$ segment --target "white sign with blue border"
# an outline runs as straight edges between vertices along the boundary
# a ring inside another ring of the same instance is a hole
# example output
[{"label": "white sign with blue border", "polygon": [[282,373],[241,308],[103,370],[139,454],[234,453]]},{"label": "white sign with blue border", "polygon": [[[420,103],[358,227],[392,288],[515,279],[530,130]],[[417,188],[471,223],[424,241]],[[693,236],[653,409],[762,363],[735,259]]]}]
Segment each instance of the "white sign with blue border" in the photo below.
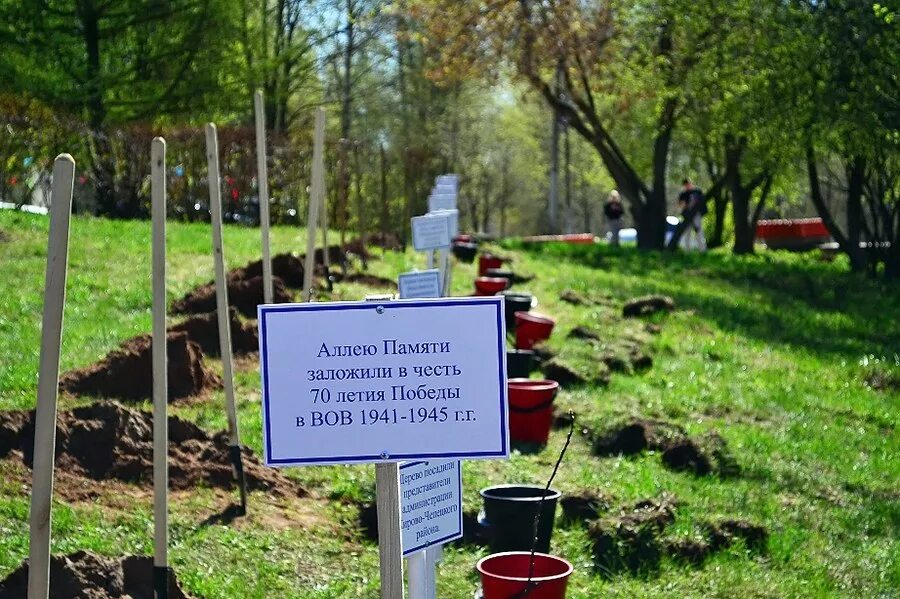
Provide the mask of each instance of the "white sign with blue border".
[{"label": "white sign with blue border", "polygon": [[455,460],[412,461],[399,466],[401,509],[401,523],[403,555],[406,556],[431,546],[443,544],[462,537],[463,533],[462,513],[462,487],[460,462]]},{"label": "white sign with blue border", "polygon": [[484,459],[509,457],[504,310],[501,297],[400,300],[381,302],[341,302],[263,305],[258,308],[265,464],[273,466],[306,465],[440,459]]}]

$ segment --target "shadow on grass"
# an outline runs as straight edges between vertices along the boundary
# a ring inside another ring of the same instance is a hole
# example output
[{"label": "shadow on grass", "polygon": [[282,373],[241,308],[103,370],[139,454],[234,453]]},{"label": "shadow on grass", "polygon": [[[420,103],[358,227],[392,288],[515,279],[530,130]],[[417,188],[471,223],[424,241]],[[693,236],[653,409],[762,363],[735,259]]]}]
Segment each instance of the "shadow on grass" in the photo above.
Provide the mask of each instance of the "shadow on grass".
[{"label": "shadow on grass", "polygon": [[511,243],[507,247],[520,249],[538,258],[580,265],[625,276],[619,294],[661,292],[671,295],[681,309],[694,309],[723,328],[768,342],[785,344],[819,354],[890,355],[900,352],[900,339],[896,334],[896,323],[900,316],[900,285],[864,277],[847,271],[844,262],[828,263],[817,260],[819,253],[798,254],[770,251],[748,256],[734,256],[724,250],[704,254],[639,251],[632,248],[613,248],[601,245],[582,246],[553,243],[524,245]]}]

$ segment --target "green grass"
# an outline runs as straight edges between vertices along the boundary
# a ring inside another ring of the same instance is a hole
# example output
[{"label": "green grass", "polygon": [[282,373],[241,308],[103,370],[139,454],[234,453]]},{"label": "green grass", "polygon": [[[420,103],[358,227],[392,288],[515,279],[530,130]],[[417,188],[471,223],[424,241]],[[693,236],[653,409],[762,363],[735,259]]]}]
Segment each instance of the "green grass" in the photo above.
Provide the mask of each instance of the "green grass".
[{"label": "green grass", "polygon": [[[565,493],[589,488],[613,496],[617,506],[667,493],[680,501],[672,531],[691,536],[710,517],[742,517],[764,525],[771,532],[767,552],[757,555],[738,544],[694,568],[665,559],[659,572],[603,578],[594,567],[586,531],[580,526],[555,528],[552,549],[576,564],[568,597],[900,597],[900,436],[897,431],[900,399],[896,390],[875,390],[865,383],[873,372],[896,375],[900,353],[900,289],[845,273],[845,264],[819,262],[817,255],[764,254],[739,258],[716,252],[705,255],[669,255],[599,247],[507,245],[501,250],[514,258],[513,270],[537,277],[525,286],[559,322],[549,346],[579,370],[598,368],[583,342],[565,339],[569,330],[583,324],[600,331],[605,348],[615,354],[629,341],[646,344],[655,365],[640,374],[613,374],[609,386],[563,390],[557,404],[578,413],[581,426],[598,427],[624,416],[656,417],[679,423],[694,435],[716,430],[724,437],[743,470],[738,478],[697,477],[664,469],[658,455],[600,459],[591,456],[587,439],[575,437],[554,485]],[[223,505],[222,493],[206,489],[174,495],[170,554],[187,590],[204,597],[377,597],[377,548],[355,531],[355,502],[372,497],[372,466],[296,468],[286,472],[312,492],[309,499],[288,502],[253,494],[254,515],[247,522],[208,526],[199,524]],[[74,217],[62,362],[63,370],[94,362],[127,337],[150,330],[149,224]],[[29,408],[34,404],[47,225],[42,217],[0,212],[0,228],[10,239],[0,244],[0,409]],[[102,553],[149,552],[152,521],[147,496],[126,503],[104,494],[97,502],[55,503],[53,551],[88,549]],[[557,430],[546,449],[536,454],[515,453],[509,461],[467,461],[464,470],[465,509],[479,509],[478,488],[499,482],[545,482],[565,437]],[[17,566],[27,553],[28,494],[21,481],[28,471],[8,460],[0,462],[0,578]],[[169,298],[173,299],[212,276],[208,224],[169,224]],[[439,597],[471,598],[476,582],[473,566],[483,549],[449,547],[439,571]],[[249,360],[237,375],[240,421],[245,442],[258,451],[261,444],[258,371]],[[667,293],[678,302],[674,314],[647,319],[661,326],[659,335],[646,332],[646,320],[622,320],[620,309],[625,299],[647,293]],[[228,227],[225,233],[226,258],[233,267],[259,256],[258,230]],[[211,430],[225,427],[220,392],[204,401],[178,406],[173,411]],[[411,254],[387,253],[370,265],[373,273],[390,277],[422,262]],[[300,228],[275,228],[274,251],[300,250],[306,238]],[[454,270],[454,294],[469,294],[475,267],[458,263]],[[563,288],[597,299],[596,305],[577,307],[558,300]],[[339,284],[334,298],[360,299],[366,288]]]}]

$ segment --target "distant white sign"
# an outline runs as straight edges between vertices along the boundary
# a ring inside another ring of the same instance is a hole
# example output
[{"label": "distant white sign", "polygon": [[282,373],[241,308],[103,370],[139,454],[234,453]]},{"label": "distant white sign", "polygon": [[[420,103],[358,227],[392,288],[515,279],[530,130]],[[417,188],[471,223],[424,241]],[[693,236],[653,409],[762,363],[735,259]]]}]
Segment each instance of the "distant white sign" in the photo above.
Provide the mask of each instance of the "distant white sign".
[{"label": "distant white sign", "polygon": [[501,297],[402,300],[383,302],[340,302],[266,305],[258,307],[260,338],[264,450],[265,464],[275,466],[439,459],[507,458],[509,452],[505,354],[505,326]]},{"label": "distant white sign", "polygon": [[441,210],[452,210],[457,208],[457,199],[455,194],[433,194],[429,196],[428,201],[429,212],[433,212]]},{"label": "distant white sign", "polygon": [[451,219],[446,215],[439,217],[425,215],[411,218],[412,227],[413,245],[416,251],[424,251],[449,247],[451,240]]},{"label": "distant white sign", "polygon": [[403,273],[399,275],[399,293],[401,299],[424,298],[436,298],[441,296],[441,291],[440,272],[436,269],[430,269],[428,270]]},{"label": "distant white sign", "polygon": [[403,555],[406,556],[431,546],[442,544],[462,537],[462,490],[460,462],[455,460],[431,460],[412,462],[401,464],[399,469],[401,506],[401,524]]},{"label": "distant white sign", "polygon": [[444,175],[440,175],[435,178],[435,186],[447,185],[451,185],[455,188],[458,187],[459,175],[457,174],[448,174]]}]

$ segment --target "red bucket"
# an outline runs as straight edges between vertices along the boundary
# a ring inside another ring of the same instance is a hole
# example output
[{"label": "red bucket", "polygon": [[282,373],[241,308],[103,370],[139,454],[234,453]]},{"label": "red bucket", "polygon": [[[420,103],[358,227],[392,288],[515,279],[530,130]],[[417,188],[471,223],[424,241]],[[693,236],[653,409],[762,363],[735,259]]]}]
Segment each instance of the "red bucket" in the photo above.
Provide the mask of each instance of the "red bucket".
[{"label": "red bucket", "polygon": [[543,444],[547,444],[553,420],[552,405],[559,388],[559,383],[551,380],[535,380],[520,378],[508,379],[509,423],[511,441]]},{"label": "red bucket", "polygon": [[479,256],[479,276],[484,276],[489,268],[501,268],[503,264],[503,259],[490,254],[483,254]]},{"label": "red bucket", "polygon": [[530,586],[531,590],[526,596],[530,599],[564,599],[566,593],[567,581],[573,570],[572,564],[562,558],[542,553],[534,553],[534,571],[529,583],[529,573],[531,561],[531,552],[504,552],[490,555],[477,561],[476,568],[481,577],[483,595],[484,599],[509,599],[522,596],[526,587]]},{"label": "red bucket", "polygon": [[515,313],[516,331],[516,349],[532,349],[534,345],[549,338],[555,325],[555,321],[546,316],[534,313],[521,311]]},{"label": "red bucket", "polygon": [[482,277],[475,278],[476,295],[487,296],[491,296],[503,290],[507,289],[509,282],[507,278],[491,277]]}]

